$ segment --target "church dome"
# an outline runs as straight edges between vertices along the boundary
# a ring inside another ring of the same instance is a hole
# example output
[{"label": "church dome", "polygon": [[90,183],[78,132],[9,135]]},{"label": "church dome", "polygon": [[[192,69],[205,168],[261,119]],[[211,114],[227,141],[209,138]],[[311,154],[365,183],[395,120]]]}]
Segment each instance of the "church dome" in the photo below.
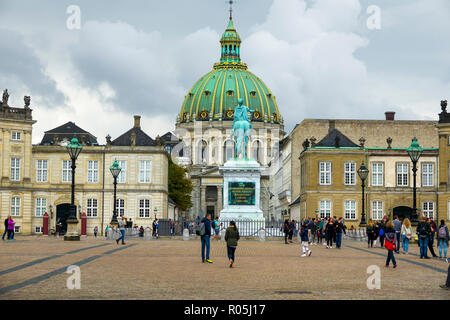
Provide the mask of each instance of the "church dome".
[{"label": "church dome", "polygon": [[264,121],[276,123],[282,123],[283,121],[278,109],[275,97],[262,80],[248,70],[246,64],[241,62],[240,55],[241,40],[230,17],[228,25],[220,40],[221,46],[221,57],[220,62],[216,63],[211,71],[198,80],[185,97],[178,119],[181,123],[193,121],[226,120],[233,120],[234,109],[238,104],[238,99],[242,98],[247,106],[255,111],[251,121]]}]

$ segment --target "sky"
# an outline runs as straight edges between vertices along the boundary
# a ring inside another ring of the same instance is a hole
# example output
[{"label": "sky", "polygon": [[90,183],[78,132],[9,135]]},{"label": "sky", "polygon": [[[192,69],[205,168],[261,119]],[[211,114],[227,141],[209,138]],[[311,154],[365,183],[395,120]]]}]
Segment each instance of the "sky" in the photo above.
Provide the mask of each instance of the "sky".
[{"label": "sky", "polygon": [[[23,107],[23,96],[30,94],[34,120],[33,143],[39,143],[46,131],[70,121],[93,134],[102,145],[108,133],[114,139],[132,127],[134,114],[142,115],[141,126],[153,138],[175,129],[175,122],[185,96],[197,80],[209,71],[220,56],[220,38],[227,25],[230,5],[224,0],[167,0],[163,1],[135,0],[124,1],[114,0],[0,0],[0,89],[9,88],[9,106]],[[236,0],[233,6],[233,21],[242,39],[241,58],[253,73],[262,79],[275,95],[288,133],[305,118],[358,119],[384,119],[384,111],[395,111],[397,120],[423,119],[436,121],[441,99],[450,99],[450,0]],[[80,10],[79,21],[70,8],[75,5]]]}]

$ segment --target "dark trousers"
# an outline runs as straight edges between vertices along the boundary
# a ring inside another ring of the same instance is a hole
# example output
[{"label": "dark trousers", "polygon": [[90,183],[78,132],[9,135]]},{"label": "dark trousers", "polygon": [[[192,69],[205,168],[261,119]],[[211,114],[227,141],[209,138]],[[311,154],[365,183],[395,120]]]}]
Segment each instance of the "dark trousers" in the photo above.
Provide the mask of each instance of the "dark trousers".
[{"label": "dark trousers", "polygon": [[227,246],[227,251],[228,259],[231,259],[234,263],[235,259],[235,255],[236,247],[233,247]]},{"label": "dark trousers", "polygon": [[5,228],[5,230],[2,236],[2,240],[4,240],[5,236],[8,232],[7,228]]},{"label": "dark trousers", "polygon": [[285,232],[285,243],[289,243],[287,241],[289,233],[287,232]]},{"label": "dark trousers", "polygon": [[372,249],[373,248],[374,238],[374,234],[372,233],[368,233],[368,247],[369,245]]},{"label": "dark trousers", "polygon": [[450,287],[450,265],[449,265],[447,278],[446,282],[446,286],[449,287]]},{"label": "dark trousers", "polygon": [[206,252],[206,260],[209,260],[210,256],[210,235],[203,235],[205,236],[201,236],[201,247],[202,253],[201,251],[202,257],[202,261],[205,261],[205,250]]},{"label": "dark trousers", "polygon": [[397,232],[396,230],[396,253],[399,253],[400,247],[400,241],[401,237],[400,236],[400,232]]},{"label": "dark trousers", "polygon": [[434,238],[433,233],[430,237],[429,235],[428,243],[428,247],[432,256],[435,257],[436,257],[436,254],[435,254],[433,246],[434,242]]},{"label": "dark trousers", "polygon": [[8,237],[7,235],[8,241],[10,239],[14,239],[14,230],[8,230]]},{"label": "dark trousers", "polygon": [[127,231],[123,230],[121,230],[120,229],[121,237],[116,240],[118,243],[121,239],[123,245],[125,242],[124,243],[125,236],[125,232]]},{"label": "dark trousers", "polygon": [[380,241],[380,244],[383,249],[384,245],[385,235],[383,235],[379,237]]},{"label": "dark trousers", "polygon": [[336,244],[337,248],[341,248],[342,240],[342,234],[343,236],[342,232],[340,233],[336,233]]},{"label": "dark trousers", "polygon": [[333,233],[334,232],[327,232],[327,245],[331,247],[333,244],[333,240],[335,236]]},{"label": "dark trousers", "polygon": [[393,250],[387,250],[388,252],[386,263],[386,266],[389,266],[390,261],[392,260],[392,262],[394,266],[396,265],[396,261],[395,259]]},{"label": "dark trousers", "polygon": [[288,239],[291,241],[293,236],[293,230],[290,230],[289,233]]}]

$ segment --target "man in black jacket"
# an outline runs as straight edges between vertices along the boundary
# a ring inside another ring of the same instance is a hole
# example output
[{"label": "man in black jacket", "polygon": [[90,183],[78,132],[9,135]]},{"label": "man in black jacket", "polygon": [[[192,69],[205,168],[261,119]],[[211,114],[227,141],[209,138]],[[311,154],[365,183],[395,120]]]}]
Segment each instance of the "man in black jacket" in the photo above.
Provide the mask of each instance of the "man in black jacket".
[{"label": "man in black jacket", "polygon": [[420,251],[420,259],[430,259],[427,255],[427,248],[429,236],[431,233],[431,228],[429,224],[427,222],[427,218],[423,216],[422,221],[418,224],[417,231],[419,243]]},{"label": "man in black jacket", "polygon": [[[212,263],[214,262],[210,260],[210,246],[211,226],[211,215],[207,213],[206,217],[201,220],[201,221],[204,225],[205,230],[203,235],[201,235],[202,256],[202,262]],[[205,257],[205,248],[206,250],[206,260]]]},{"label": "man in black jacket", "polygon": [[9,217],[5,219],[4,224],[5,230],[2,237],[2,240],[4,240],[6,233],[7,235],[8,227],[8,223]]},{"label": "man in black jacket", "polygon": [[335,225],[336,243],[337,248],[341,248],[342,241],[342,237],[343,233],[346,233],[345,229],[344,220],[341,216]]}]

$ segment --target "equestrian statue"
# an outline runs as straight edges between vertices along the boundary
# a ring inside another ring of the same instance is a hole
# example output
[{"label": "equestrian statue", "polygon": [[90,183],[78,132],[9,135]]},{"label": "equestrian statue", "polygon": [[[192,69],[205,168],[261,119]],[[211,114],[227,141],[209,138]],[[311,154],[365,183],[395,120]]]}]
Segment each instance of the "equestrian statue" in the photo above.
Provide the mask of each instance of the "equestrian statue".
[{"label": "equestrian statue", "polygon": [[249,109],[247,106],[243,105],[243,100],[242,98],[238,100],[238,104],[234,111],[234,120],[232,126],[231,134],[231,138],[235,144],[235,152],[236,158],[240,158],[240,155],[243,154],[243,158],[247,160],[247,145],[249,140],[251,136],[251,129],[253,128],[248,118],[249,111],[251,114],[250,118],[252,117],[254,110]]}]

